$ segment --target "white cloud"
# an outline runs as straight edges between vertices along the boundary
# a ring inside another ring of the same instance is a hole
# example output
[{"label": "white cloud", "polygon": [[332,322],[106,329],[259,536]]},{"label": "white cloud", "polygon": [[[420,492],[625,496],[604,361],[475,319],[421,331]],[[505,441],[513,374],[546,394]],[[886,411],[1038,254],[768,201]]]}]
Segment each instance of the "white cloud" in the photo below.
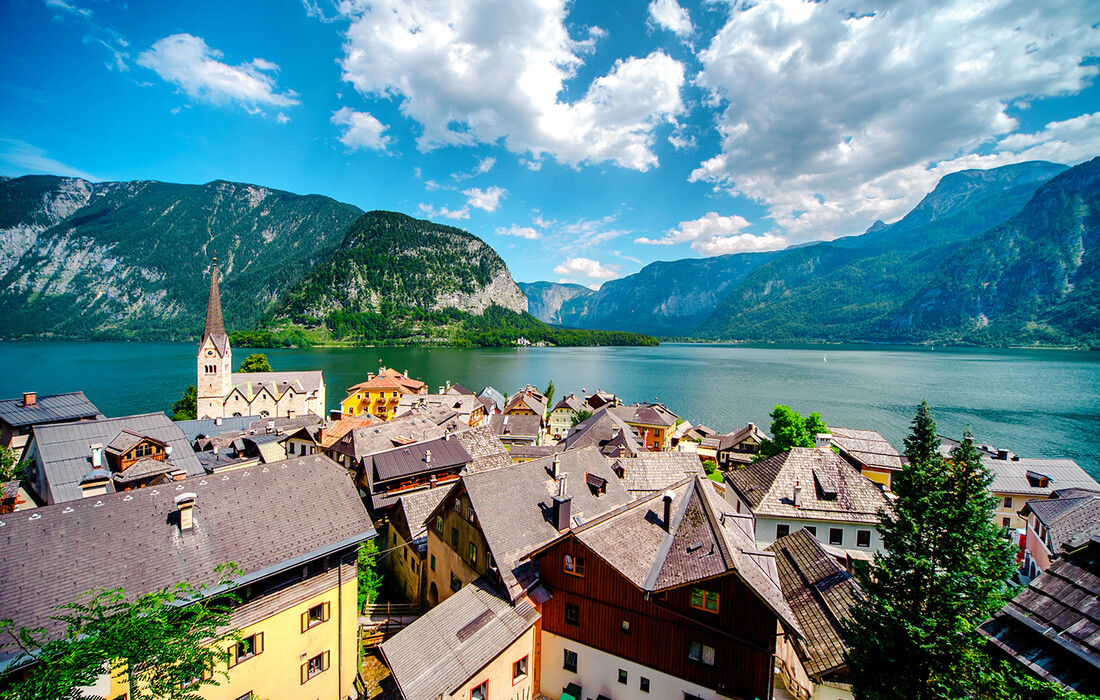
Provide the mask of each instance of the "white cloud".
[{"label": "white cloud", "polygon": [[615,224],[618,218],[618,214],[612,214],[596,219],[581,219],[571,222],[555,225],[555,237],[564,242],[568,247],[583,250],[590,248],[630,233],[628,229],[618,228]]},{"label": "white cloud", "polygon": [[388,127],[372,115],[366,112],[359,112],[345,106],[333,113],[330,121],[335,125],[347,127],[339,139],[343,144],[353,151],[364,148],[375,150],[385,150],[391,139],[383,134]]},{"label": "white cloud", "polygon": [[[1076,150],[1057,146],[1058,133],[1090,128],[1088,124],[1063,124],[1024,138],[1012,138],[1019,125],[1006,110],[1020,100],[1077,93],[1097,75],[1098,65],[1083,59],[1094,54],[1100,38],[1095,4],[1060,0],[1038,4],[1011,0],[946,0],[936,3],[883,3],[880,8],[865,0],[846,0],[843,5],[785,0],[763,0],[759,3],[731,6],[729,20],[699,57],[703,66],[697,80],[710,94],[710,103],[723,106],[718,122],[722,150],[693,171],[692,179],[765,203],[774,221],[795,241],[856,233],[876,219],[892,220],[904,214],[946,173],[974,163],[1019,161],[1022,147],[1035,156],[1042,142],[1052,154]],[[1091,142],[1075,141],[1094,154],[1099,144],[1093,130]]]},{"label": "white cloud", "polygon": [[571,38],[566,28],[567,0],[546,0],[536,3],[460,0],[444,3],[427,0],[346,0],[339,8],[352,21],[346,36],[342,76],[365,96],[399,97],[401,111],[424,129],[417,143],[424,150],[440,146],[502,142],[511,152],[527,156],[528,167],[547,153],[566,165],[612,162],[626,168],[645,170],[658,164],[653,149],[656,128],[684,110],[680,90],[684,82],[684,66],[661,51],[618,61],[607,74],[592,81],[582,98],[569,103],[560,99],[566,81],[572,77],[603,32],[590,29],[584,42]]},{"label": "white cloud", "polygon": [[340,18],[338,14],[331,16],[326,16],[323,10],[318,2],[311,0],[302,0],[303,7],[308,17],[314,18],[324,23],[328,23],[333,22]]},{"label": "white cloud", "polygon": [[679,5],[676,0],[652,0],[648,6],[649,19],[659,26],[680,36],[688,36],[692,33],[693,28],[688,11]]},{"label": "white cloud", "polygon": [[235,67],[221,61],[223,53],[208,46],[202,38],[186,34],[176,34],[161,39],[137,58],[139,64],[154,71],[163,79],[174,84],[191,97],[214,104],[236,102],[253,112],[258,113],[262,106],[283,108],[299,104],[296,92],[289,90],[279,92],[275,80],[269,73],[278,71],[278,65],[259,58]]},{"label": "white cloud", "polygon": [[281,111],[276,117],[276,121],[280,124],[285,124],[290,123],[291,119],[283,113]]},{"label": "white cloud", "polygon": [[86,8],[82,8],[73,3],[68,2],[65,0],[46,0],[45,4],[49,7],[65,11],[82,17],[86,19],[91,18],[93,14],[92,10]]},{"label": "white cloud", "polygon": [[424,203],[419,203],[419,209],[422,215],[430,219],[439,218],[449,218],[454,220],[469,219],[469,207],[465,206],[456,210],[452,210],[445,207],[436,208],[430,204]]},{"label": "white cloud", "polygon": [[541,234],[533,228],[527,227],[521,227],[513,223],[509,228],[498,227],[495,231],[497,235],[518,237],[529,240],[536,240],[540,238]]},{"label": "white cloud", "polygon": [[81,178],[92,181],[100,181],[98,177],[80,169],[64,163],[49,156],[47,151],[28,143],[12,139],[0,138],[0,171],[15,177],[30,174],[47,174]]},{"label": "white cloud", "polygon": [[495,211],[499,206],[500,199],[507,195],[507,191],[502,188],[495,186],[491,186],[483,190],[478,188],[471,188],[463,191],[463,194],[468,198],[467,202],[468,206],[480,209],[490,213]]},{"label": "white cloud", "polygon": [[690,242],[692,249],[705,256],[723,255],[732,253],[781,249],[789,245],[789,241],[782,237],[771,233],[760,235],[741,232],[751,223],[739,215],[722,216],[713,211],[698,219],[680,222],[679,228],[669,230],[664,237],[658,239],[638,238],[634,243],[654,245],[671,245]]},{"label": "white cloud", "polygon": [[590,280],[605,280],[618,278],[620,266],[616,265],[604,265],[595,260],[583,257],[572,257],[554,268],[554,273],[559,275],[584,277]]},{"label": "white cloud", "polygon": [[470,172],[456,172],[451,175],[452,178],[459,181],[463,181],[488,172],[493,168],[496,162],[496,158],[492,157],[486,157],[482,158],[478,158],[478,163]]}]

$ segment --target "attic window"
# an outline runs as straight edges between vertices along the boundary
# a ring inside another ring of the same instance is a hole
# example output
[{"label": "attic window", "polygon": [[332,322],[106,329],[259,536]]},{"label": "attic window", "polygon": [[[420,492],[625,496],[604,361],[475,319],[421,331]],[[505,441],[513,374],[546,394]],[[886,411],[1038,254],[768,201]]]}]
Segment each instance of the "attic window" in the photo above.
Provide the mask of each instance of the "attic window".
[{"label": "attic window", "polygon": [[1035,487],[1047,487],[1049,484],[1050,477],[1027,469],[1026,476],[1030,486]]},{"label": "attic window", "polygon": [[586,482],[591,489],[597,494],[602,494],[606,493],[607,480],[597,475],[589,473],[586,473]]},{"label": "attic window", "polygon": [[826,469],[814,467],[813,472],[814,478],[819,492],[824,500],[835,500],[837,497],[838,489],[837,480],[834,474],[829,473]]}]

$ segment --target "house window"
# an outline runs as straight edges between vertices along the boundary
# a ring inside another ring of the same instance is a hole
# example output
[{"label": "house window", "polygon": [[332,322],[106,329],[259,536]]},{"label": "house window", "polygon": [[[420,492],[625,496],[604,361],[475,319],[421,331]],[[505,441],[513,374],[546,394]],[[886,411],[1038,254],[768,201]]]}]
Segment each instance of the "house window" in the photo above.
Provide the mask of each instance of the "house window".
[{"label": "house window", "polygon": [[1013,498],[1010,496],[1005,496],[1003,500],[1003,508],[1007,509],[1011,509],[1013,506]]},{"label": "house window", "polygon": [[453,509],[455,513],[461,514],[462,508],[461,501],[457,498],[453,503]]},{"label": "house window", "polygon": [[451,532],[451,543],[453,547],[458,547],[458,531],[456,527],[452,527]]},{"label": "house window", "polygon": [[468,557],[469,557],[471,564],[476,564],[477,558],[477,549],[476,544],[471,542],[469,545]]},{"label": "house window", "polygon": [[830,528],[829,539],[829,544],[839,546],[843,544],[843,530],[840,528]]},{"label": "house window", "polygon": [[690,605],[695,608],[714,612],[718,612],[718,593],[699,588],[693,587],[691,591]]},{"label": "house window", "polygon": [[431,555],[430,556],[430,569],[433,571],[437,570],[436,569],[436,558],[434,554],[433,554]]},{"label": "house window", "polygon": [[870,545],[871,534],[870,530],[864,530],[860,529],[862,530],[857,530],[857,547],[869,547]]},{"label": "house window", "polygon": [[816,526],[804,526],[804,528],[808,533],[816,538]]},{"label": "house window", "polygon": [[630,622],[627,620],[621,620],[621,626],[620,630],[622,634],[630,634]]},{"label": "house window", "polygon": [[327,670],[330,665],[330,652],[326,651],[311,658],[301,666],[301,683],[303,684],[315,676]]},{"label": "house window", "polygon": [[581,577],[583,577],[585,572],[585,557],[576,557],[566,554],[563,559],[563,568],[565,572]]},{"label": "house window", "polygon": [[640,677],[640,682],[639,689],[643,692],[649,693],[650,689],[650,680],[645,677]]},{"label": "house window", "polygon": [[689,660],[708,666],[713,666],[715,662],[715,648],[696,642],[691,642],[689,646],[689,652],[688,654]]},{"label": "house window", "polygon": [[324,602],[312,607],[301,615],[301,631],[303,632],[316,625],[327,621],[330,617],[330,602]]},{"label": "house window", "polygon": [[789,534],[790,526],[787,524],[777,524],[776,529],[776,539],[781,538],[786,536]]},{"label": "house window", "polygon": [[244,638],[237,643],[229,647],[228,654],[228,667],[232,667],[263,652],[263,633],[259,632]]},{"label": "house window", "polygon": [[523,680],[528,675],[528,657],[526,655],[512,664],[513,677],[513,684]]},{"label": "house window", "polygon": [[453,572],[451,575],[450,587],[453,592],[458,592],[462,585],[460,580]]},{"label": "house window", "polygon": [[563,669],[575,673],[577,672],[577,663],[578,657],[577,652],[566,649],[564,652],[564,658]]},{"label": "house window", "polygon": [[472,523],[475,522],[475,515],[474,510],[471,503],[467,511],[468,520]]},{"label": "house window", "polygon": [[436,519],[436,526],[437,532],[442,533],[443,531],[443,518],[440,514]]},{"label": "house window", "polygon": [[1011,518],[1009,517],[1003,517],[1002,520],[1002,527],[1006,528],[1007,529],[1011,527]]},{"label": "house window", "polygon": [[623,669],[618,669],[618,682],[621,684],[628,684],[628,672]]},{"label": "house window", "polygon": [[470,696],[470,700],[488,700],[488,682],[487,680],[471,690]]},{"label": "house window", "polygon": [[579,606],[566,603],[565,606],[565,622],[572,625],[579,626]]}]

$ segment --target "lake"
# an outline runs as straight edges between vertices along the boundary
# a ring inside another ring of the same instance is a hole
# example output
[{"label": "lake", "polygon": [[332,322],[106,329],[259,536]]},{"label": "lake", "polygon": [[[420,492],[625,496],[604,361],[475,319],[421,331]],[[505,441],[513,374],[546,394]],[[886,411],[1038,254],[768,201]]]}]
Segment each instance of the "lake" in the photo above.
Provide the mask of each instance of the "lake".
[{"label": "lake", "polygon": [[[1100,353],[1048,350],[937,349],[883,346],[765,346],[668,344],[650,348],[530,348],[526,349],[326,348],[264,350],[275,370],[318,369],[324,371],[329,408],[337,408],[346,387],[363,380],[382,363],[427,382],[432,391],[449,380],[477,391],[488,384],[506,394],[529,383],[542,389],[553,379],[557,396],[601,388],[616,393],[626,402],[659,400],[686,419],[725,432],[751,422],[768,427],[768,414],[776,403],[788,404],[804,414],[817,410],[830,425],[877,430],[900,449],[917,405],[925,397],[933,408],[941,434],[957,437],[969,425],[979,442],[1011,450],[1024,457],[1064,457],[1073,459],[1095,477],[1100,479]],[[0,397],[9,398],[33,390],[43,394],[82,390],[108,416],[165,410],[195,378],[195,343],[1,342],[0,347]],[[233,361],[238,364],[250,351],[236,348]]]}]

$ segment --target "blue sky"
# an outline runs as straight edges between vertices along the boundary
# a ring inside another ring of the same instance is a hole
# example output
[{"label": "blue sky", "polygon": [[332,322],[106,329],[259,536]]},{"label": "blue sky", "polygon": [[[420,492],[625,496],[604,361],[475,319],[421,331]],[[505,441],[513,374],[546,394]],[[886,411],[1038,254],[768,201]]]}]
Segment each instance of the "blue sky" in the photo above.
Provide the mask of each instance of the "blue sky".
[{"label": "blue sky", "polygon": [[948,172],[1040,159],[1073,164],[1100,155],[1100,4],[1092,0],[946,0],[942,2],[646,1],[550,0],[269,0],[262,2],[114,2],[107,0],[4,0],[0,16],[0,174],[52,173],[101,180],[152,179],[190,184],[224,179],[329,196],[368,209],[395,210],[468,229],[498,249],[518,281],[573,281],[592,286],[636,271],[649,262],[775,248],[862,232],[877,219],[897,220]]}]

